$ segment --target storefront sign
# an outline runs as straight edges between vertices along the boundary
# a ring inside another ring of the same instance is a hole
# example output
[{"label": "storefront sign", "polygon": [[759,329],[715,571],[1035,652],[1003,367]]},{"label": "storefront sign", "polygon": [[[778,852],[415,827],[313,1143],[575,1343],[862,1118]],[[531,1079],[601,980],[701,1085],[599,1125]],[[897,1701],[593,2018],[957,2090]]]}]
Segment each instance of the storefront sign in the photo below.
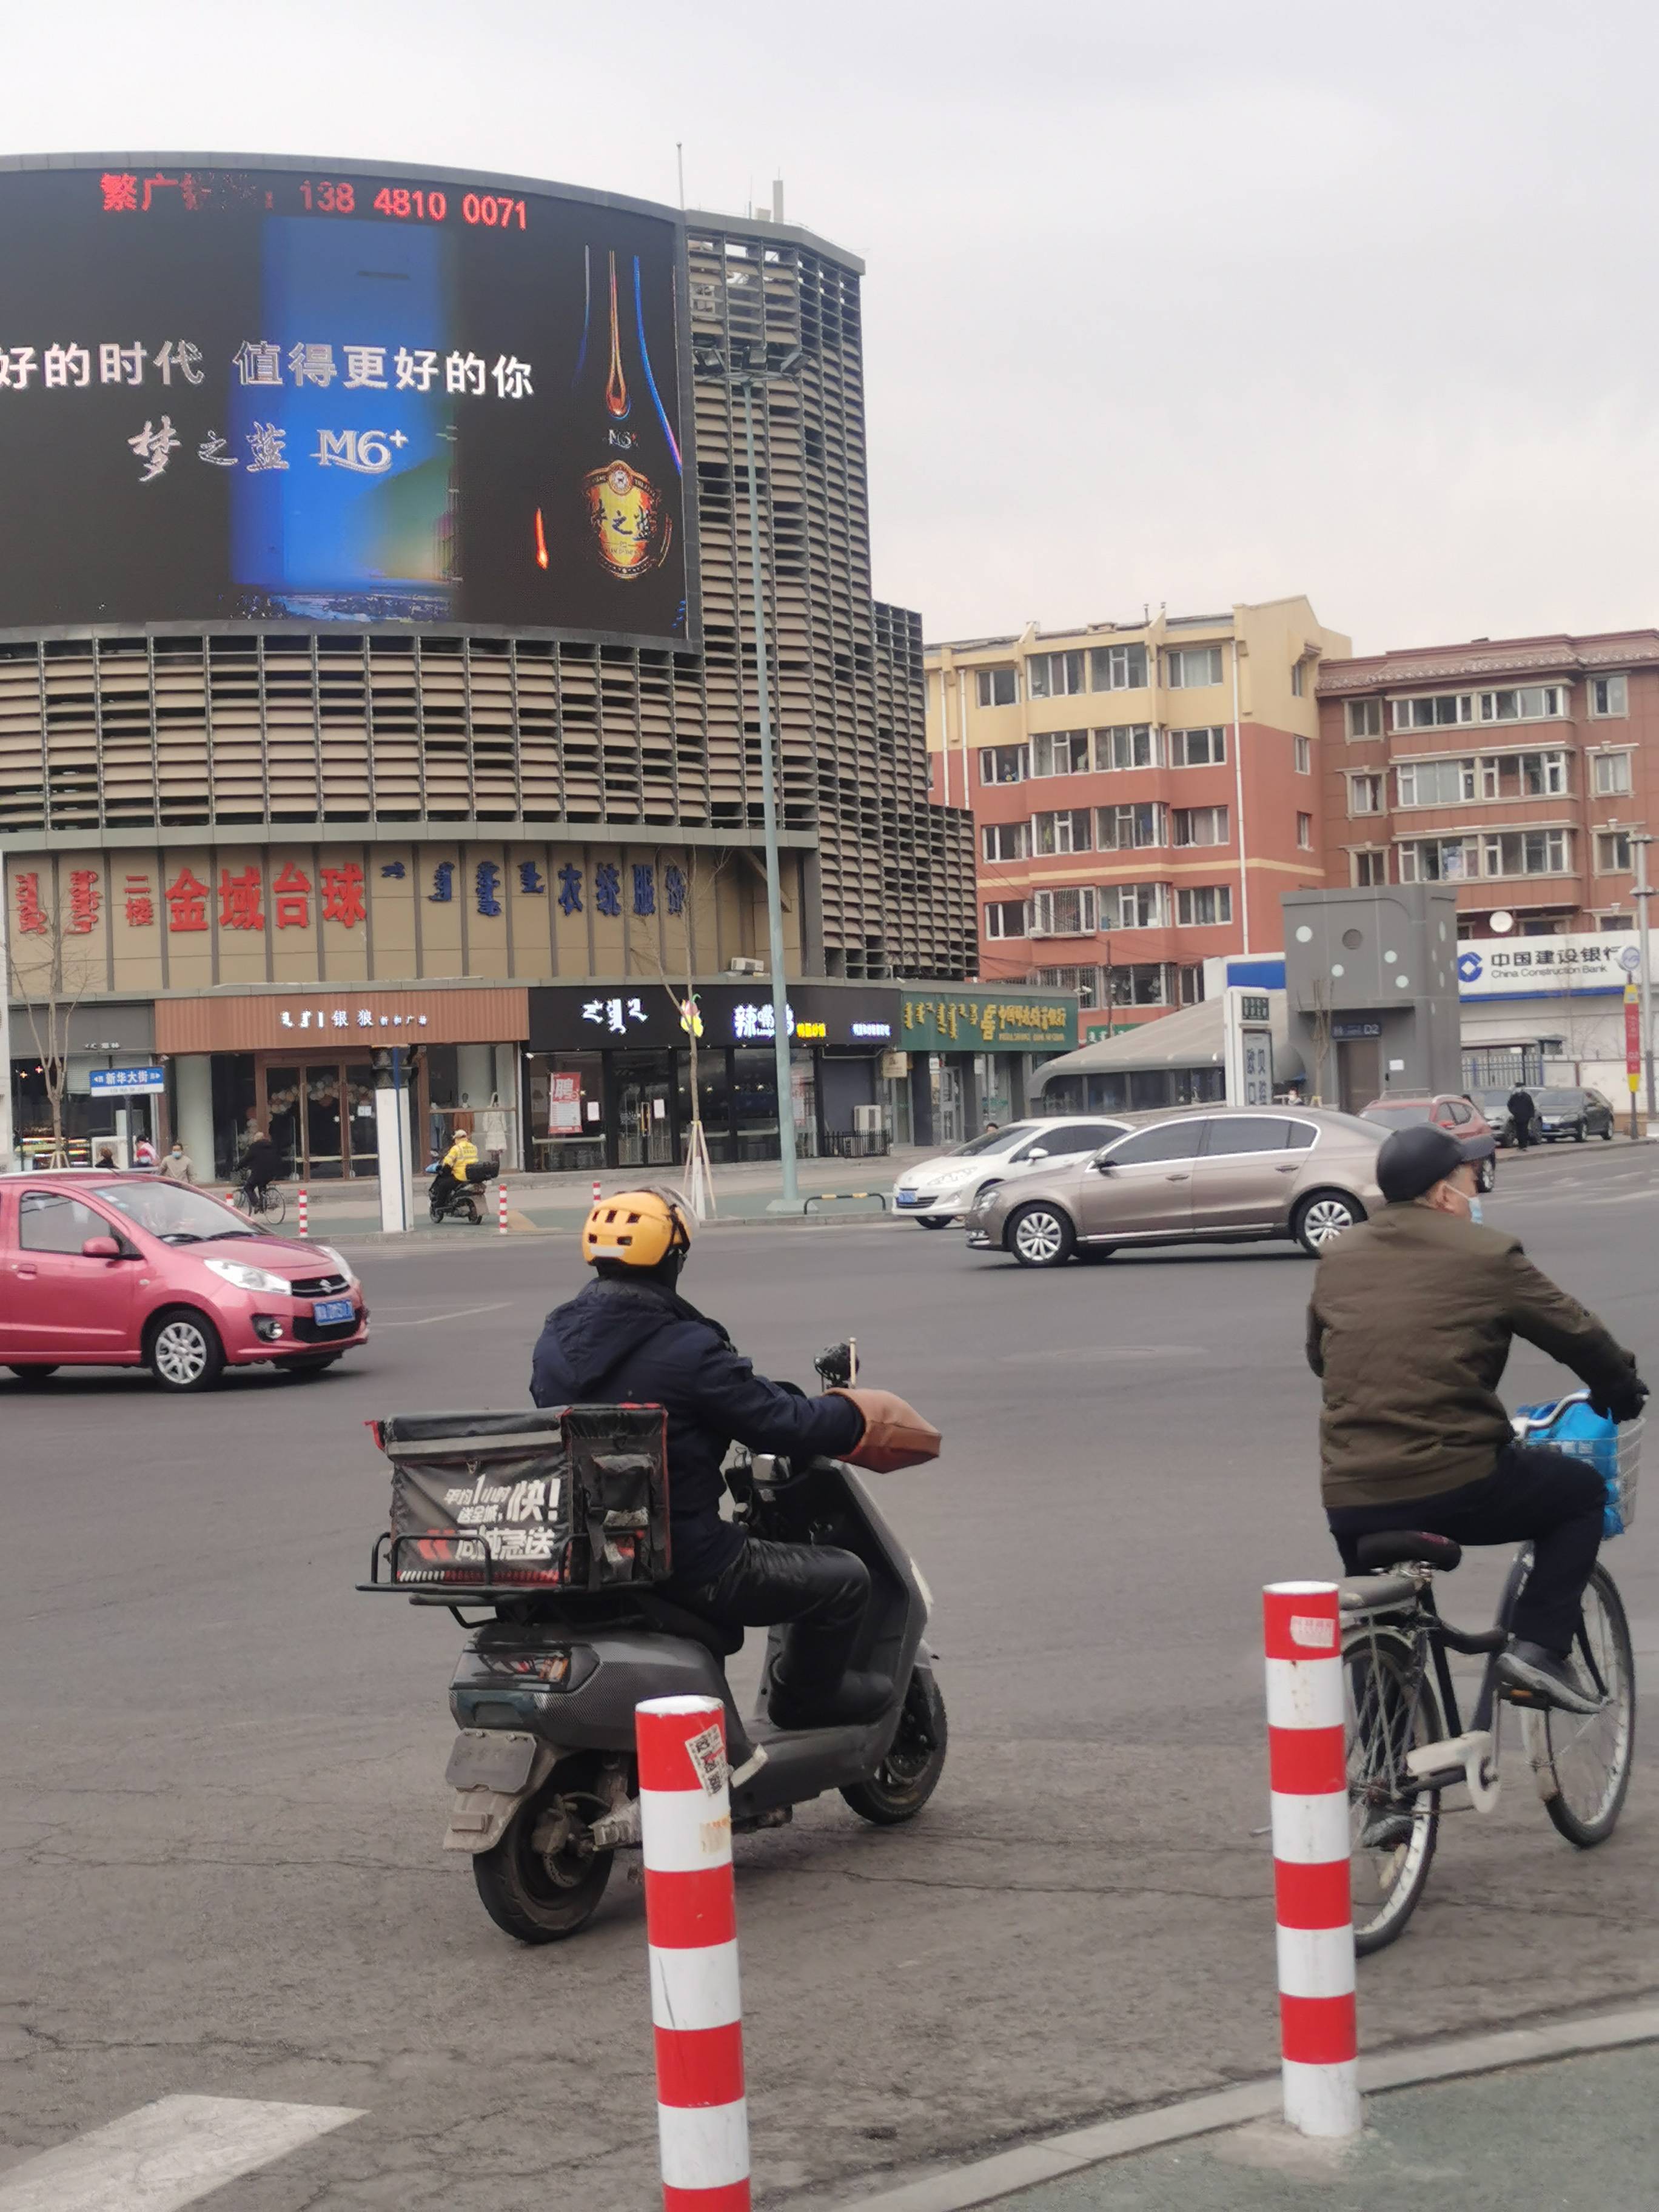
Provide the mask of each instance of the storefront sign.
[{"label": "storefront sign", "polygon": [[1558,996],[1570,993],[1615,993],[1622,990],[1629,961],[1640,964],[1636,934],[1621,933],[1603,935],[1583,933],[1544,939],[1463,940],[1459,945],[1456,966],[1460,999]]},{"label": "storefront sign", "polygon": [[1334,1018],[1331,1024],[1330,1035],[1334,1042],[1356,1042],[1380,1038],[1382,1033],[1381,1018]]},{"label": "storefront sign", "polygon": [[90,1070],[88,1079],[89,1091],[94,1094],[106,1093],[128,1094],[159,1094],[166,1090],[165,1071],[158,1066]]},{"label": "storefront sign", "polygon": [[157,999],[155,1010],[155,1050],[162,1054],[261,1050],[342,1056],[398,1045],[516,1042],[526,1039],[528,1024],[527,994],[522,987],[430,988],[415,993],[362,989],[244,994]]},{"label": "storefront sign", "polygon": [[[772,1046],[775,1037],[775,1012],[764,979],[760,983],[698,985],[694,1010],[688,1014],[684,992],[657,982],[619,987],[537,987],[529,991],[531,1047],[538,1051],[684,1048],[694,1019],[699,1041],[707,1048]],[[790,984],[787,1010],[792,1039],[799,1046],[873,1049],[896,1034],[900,1010],[896,987],[800,980]]]},{"label": "storefront sign", "polygon": [[951,986],[927,994],[905,993],[902,999],[901,1041],[908,1049],[924,1052],[997,1049],[1060,1052],[1073,1049],[1077,1042],[1077,1002],[1074,998],[1033,994],[1018,996]]}]

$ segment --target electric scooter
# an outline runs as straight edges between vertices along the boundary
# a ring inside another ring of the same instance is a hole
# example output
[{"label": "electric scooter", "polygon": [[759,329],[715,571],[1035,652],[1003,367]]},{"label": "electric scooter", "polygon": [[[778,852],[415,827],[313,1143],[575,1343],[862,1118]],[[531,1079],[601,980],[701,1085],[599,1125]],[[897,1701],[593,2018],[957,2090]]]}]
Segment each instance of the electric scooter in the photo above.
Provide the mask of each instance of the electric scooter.
[{"label": "electric scooter", "polygon": [[[744,1635],[679,1607],[648,1587],[494,1595],[483,1620],[471,1620],[435,1590],[414,1595],[416,1604],[445,1604],[471,1632],[452,1682],[449,1705],[459,1730],[446,1771],[454,1798],[444,1848],[471,1853],[480,1899],[500,1928],[526,1943],[551,1942],[577,1933],[599,1905],[617,1852],[641,1842],[634,1709],[644,1698],[700,1694],[724,1702],[734,1832],[785,1826],[795,1806],[836,1789],[860,1817],[883,1826],[910,1820],[930,1799],[942,1773],[947,1742],[946,1713],[925,1629],[931,1602],[924,1580],[850,1467],[820,1458],[799,1467],[761,1455],[726,1468],[737,1523],[768,1540],[839,1547],[857,1553],[871,1571],[872,1600],[852,1667],[887,1680],[890,1694],[876,1718],[859,1724],[783,1729],[765,1716],[786,1629],[769,1629],[764,1671],[753,1711],[739,1716],[724,1669]],[[850,1384],[857,1368],[850,1343],[821,1354],[814,1365],[827,1385]],[[381,1589],[382,1537],[368,1587]]]}]

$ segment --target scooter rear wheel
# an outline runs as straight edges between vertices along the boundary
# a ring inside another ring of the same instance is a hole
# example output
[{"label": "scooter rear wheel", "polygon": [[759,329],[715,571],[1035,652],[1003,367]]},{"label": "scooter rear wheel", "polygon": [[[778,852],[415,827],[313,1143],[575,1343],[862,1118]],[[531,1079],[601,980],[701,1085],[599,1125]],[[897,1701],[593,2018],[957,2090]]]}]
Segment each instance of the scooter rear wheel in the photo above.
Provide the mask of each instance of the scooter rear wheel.
[{"label": "scooter rear wheel", "polygon": [[949,1741],[944,1697],[933,1677],[916,1671],[911,1677],[897,1733],[887,1755],[871,1778],[840,1790],[846,1803],[862,1818],[878,1826],[899,1825],[916,1816],[930,1799],[942,1774]]},{"label": "scooter rear wheel", "polygon": [[608,1850],[582,1854],[573,1846],[585,1829],[581,1810],[594,1778],[592,1761],[581,1759],[560,1762],[541,1790],[515,1811],[498,1845],[473,1857],[473,1869],[480,1899],[495,1923],[521,1942],[541,1945],[575,1935],[597,1910],[610,1877],[614,1853]]}]

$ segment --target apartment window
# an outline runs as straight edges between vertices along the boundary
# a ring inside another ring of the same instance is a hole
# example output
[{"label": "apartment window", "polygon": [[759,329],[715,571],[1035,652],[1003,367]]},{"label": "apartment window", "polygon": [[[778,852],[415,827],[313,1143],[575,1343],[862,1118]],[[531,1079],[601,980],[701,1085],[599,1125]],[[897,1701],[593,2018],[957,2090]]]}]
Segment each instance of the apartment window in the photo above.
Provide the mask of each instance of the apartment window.
[{"label": "apartment window", "polygon": [[1066,775],[1086,770],[1090,764],[1090,734],[1085,730],[1036,734],[1030,739],[1031,774],[1037,777]]},{"label": "apartment window", "polygon": [[1095,648],[1091,653],[1091,689],[1096,691],[1146,688],[1148,677],[1147,649],[1144,644],[1138,643]]},{"label": "apartment window", "polygon": [[1099,969],[1096,965],[1040,968],[1036,970],[1035,981],[1040,988],[1075,993],[1083,1006],[1091,1006],[1097,1003],[1099,990]]},{"label": "apartment window", "polygon": [[1072,936],[1096,933],[1096,891],[1091,886],[1036,891],[1032,900],[1032,934]]},{"label": "apartment window", "polygon": [[1171,986],[1176,972],[1164,963],[1113,965],[1107,972],[1109,981],[1111,1002],[1118,1006],[1163,1006],[1176,1003]]},{"label": "apartment window", "polygon": [[1292,665],[1291,673],[1291,689],[1292,696],[1299,698],[1304,696],[1305,672],[1305,661],[1300,660]]},{"label": "apartment window", "polygon": [[1224,765],[1226,757],[1226,731],[1224,726],[1212,726],[1208,727],[1173,731],[1169,733],[1170,766],[1175,767]]},{"label": "apartment window", "polygon": [[1346,706],[1347,732],[1350,738],[1377,738],[1382,734],[1382,702],[1378,698],[1350,701]]},{"label": "apartment window", "polygon": [[1375,814],[1382,811],[1382,776],[1379,774],[1355,774],[1349,776],[1349,815]]},{"label": "apartment window", "polygon": [[1017,823],[984,825],[981,832],[982,858],[988,862],[1021,860],[1029,857],[1031,850],[1030,824],[1023,821]]},{"label": "apartment window", "polygon": [[1358,850],[1351,854],[1351,881],[1354,887],[1375,887],[1386,884],[1388,880],[1387,852],[1381,849]]},{"label": "apartment window", "polygon": [[1182,888],[1176,893],[1176,924],[1184,927],[1210,926],[1230,923],[1232,917],[1232,892],[1229,885]]},{"label": "apartment window", "polygon": [[1565,752],[1526,753],[1519,757],[1518,770],[1521,794],[1525,797],[1554,796],[1565,794],[1568,788],[1568,757]]},{"label": "apartment window", "polygon": [[1025,779],[1029,772],[1027,748],[1023,744],[1012,744],[981,749],[979,754],[981,781],[982,785],[1018,782]]},{"label": "apartment window", "polygon": [[1628,714],[1627,678],[1624,674],[1593,678],[1589,686],[1590,713],[1595,718],[1624,717]]},{"label": "apartment window", "polygon": [[1026,662],[1030,697],[1036,698],[1064,696],[1083,692],[1085,689],[1085,654],[1080,651],[1033,655]]},{"label": "apartment window", "polygon": [[1097,729],[1093,732],[1094,765],[1097,770],[1115,770],[1158,766],[1157,732],[1148,725]]},{"label": "apartment window", "polygon": [[1083,808],[1039,813],[1032,819],[1033,850],[1038,854],[1068,854],[1090,850],[1093,810]]},{"label": "apartment window", "polygon": [[1294,763],[1297,773],[1304,775],[1311,773],[1311,740],[1309,737],[1298,735],[1294,739]]},{"label": "apartment window", "polygon": [[978,706],[984,708],[1016,703],[1018,696],[1017,668],[1012,665],[981,669],[976,672]]},{"label": "apartment window", "polygon": [[1570,869],[1569,834],[1565,830],[1540,830],[1486,835],[1483,840],[1483,872],[1488,876],[1525,876],[1566,873]]},{"label": "apartment window", "polygon": [[1103,930],[1148,928],[1165,926],[1168,921],[1168,890],[1165,885],[1155,884],[1105,886],[1099,892],[1098,908],[1100,927]]},{"label": "apartment window", "polygon": [[1594,757],[1594,787],[1597,795],[1607,796],[1629,794],[1633,787],[1632,756],[1626,752],[1597,754]]},{"label": "apartment window", "polygon": [[1474,694],[1457,695],[1437,695],[1396,699],[1391,702],[1393,726],[1396,731],[1454,726],[1471,722],[1475,719]]},{"label": "apartment window", "polygon": [[1626,914],[1607,913],[1599,916],[1598,927],[1602,933],[1627,933],[1636,927],[1633,917]]},{"label": "apartment window", "polygon": [[1297,816],[1297,845],[1299,849],[1310,850],[1313,843],[1313,819],[1310,814],[1299,811]]},{"label": "apartment window", "polygon": [[1474,757],[1460,760],[1413,762],[1399,765],[1396,769],[1398,804],[1402,807],[1462,804],[1477,797],[1477,764]]},{"label": "apartment window", "polygon": [[1607,874],[1630,871],[1632,866],[1631,832],[1624,830],[1598,831],[1595,844],[1597,873]]},{"label": "apartment window", "polygon": [[1188,1006],[1201,1003],[1204,999],[1204,971],[1200,966],[1183,966],[1178,969],[1180,1004]]},{"label": "apartment window", "polygon": [[1226,805],[1172,809],[1173,843],[1177,846],[1224,845],[1229,842],[1229,811]]},{"label": "apartment window", "polygon": [[1023,939],[1027,933],[1027,907],[1023,900],[987,902],[983,908],[984,933],[988,939]]},{"label": "apartment window", "polygon": [[1103,807],[1097,810],[1097,844],[1101,850],[1119,850],[1159,847],[1164,844],[1164,808],[1158,801]]},{"label": "apartment window", "polygon": [[1166,653],[1167,684],[1173,688],[1200,688],[1219,684],[1223,679],[1223,653],[1220,646],[1202,646],[1169,650]]},{"label": "apartment window", "polygon": [[1404,842],[1399,847],[1400,879],[1402,883],[1472,880],[1480,873],[1480,847],[1477,840],[1472,839],[1431,839]]},{"label": "apartment window", "polygon": [[1480,693],[1480,719],[1484,721],[1522,720],[1559,717],[1565,713],[1565,692],[1564,687],[1552,685],[1525,687]]}]

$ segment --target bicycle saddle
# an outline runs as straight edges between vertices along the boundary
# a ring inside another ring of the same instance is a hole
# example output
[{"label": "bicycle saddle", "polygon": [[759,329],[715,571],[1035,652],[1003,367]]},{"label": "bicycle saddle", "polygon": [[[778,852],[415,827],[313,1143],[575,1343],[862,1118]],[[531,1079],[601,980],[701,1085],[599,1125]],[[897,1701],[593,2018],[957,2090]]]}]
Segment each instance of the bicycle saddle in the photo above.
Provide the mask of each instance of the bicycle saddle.
[{"label": "bicycle saddle", "polygon": [[1362,1571],[1378,1571],[1400,1565],[1423,1564],[1443,1573],[1457,1567],[1463,1553],[1456,1540],[1426,1532],[1405,1529],[1379,1532],[1358,1538],[1354,1547],[1354,1557]]}]

